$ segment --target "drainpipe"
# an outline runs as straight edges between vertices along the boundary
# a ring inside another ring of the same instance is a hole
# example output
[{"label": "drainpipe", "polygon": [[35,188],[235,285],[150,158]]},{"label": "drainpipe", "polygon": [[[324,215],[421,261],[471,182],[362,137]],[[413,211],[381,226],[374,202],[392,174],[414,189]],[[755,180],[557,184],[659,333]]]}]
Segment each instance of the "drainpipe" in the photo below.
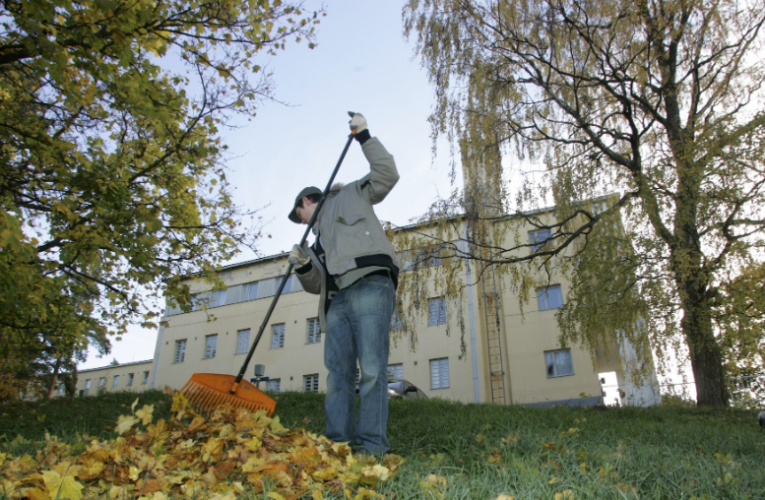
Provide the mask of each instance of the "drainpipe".
[{"label": "drainpipe", "polygon": [[[475,331],[474,323],[473,300],[471,280],[471,275],[469,259],[466,259],[466,271],[468,294],[469,322],[470,326],[471,353],[473,372],[474,398],[474,403],[480,403],[479,386],[476,352]],[[465,245],[468,245],[467,240],[468,236],[467,225],[465,225]]]}]

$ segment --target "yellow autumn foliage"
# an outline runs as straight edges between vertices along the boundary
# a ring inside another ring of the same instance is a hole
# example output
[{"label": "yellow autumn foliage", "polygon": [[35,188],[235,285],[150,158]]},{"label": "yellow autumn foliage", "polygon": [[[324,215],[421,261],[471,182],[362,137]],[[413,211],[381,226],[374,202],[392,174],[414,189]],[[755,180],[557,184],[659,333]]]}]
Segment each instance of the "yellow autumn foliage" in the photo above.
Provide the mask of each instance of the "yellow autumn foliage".
[{"label": "yellow autumn foliage", "polygon": [[234,500],[245,494],[253,493],[273,499],[295,500],[306,495],[323,499],[323,492],[344,493],[349,488],[367,498],[384,498],[370,490],[393,475],[404,460],[400,457],[387,454],[379,464],[373,457],[354,456],[347,444],[334,442],[301,429],[287,429],[280,423],[278,417],[270,418],[262,411],[252,413],[244,409],[218,410],[209,415],[198,415],[181,393],[176,393],[173,402],[174,417],[167,423],[163,418],[153,422],[153,407],[147,405],[137,411],[132,407],[133,415],[120,416],[115,431],[120,435],[112,440],[92,439],[82,453],[74,454],[70,446],[53,437],[47,437],[44,448],[34,457],[27,455],[16,457],[6,453],[0,454],[0,485],[9,499],[52,500],[83,500],[107,498],[111,500],[167,500],[173,498],[197,498],[201,493],[209,500]]}]

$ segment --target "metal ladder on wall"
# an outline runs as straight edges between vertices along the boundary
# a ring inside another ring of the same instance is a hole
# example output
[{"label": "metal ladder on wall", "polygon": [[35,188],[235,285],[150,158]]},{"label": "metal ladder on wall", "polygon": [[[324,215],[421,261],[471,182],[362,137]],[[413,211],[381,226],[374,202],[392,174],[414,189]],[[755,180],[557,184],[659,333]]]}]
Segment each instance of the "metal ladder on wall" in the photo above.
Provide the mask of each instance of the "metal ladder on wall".
[{"label": "metal ladder on wall", "polygon": [[495,274],[493,269],[484,270],[484,277],[480,280],[484,305],[484,309],[490,374],[491,402],[506,405],[505,390],[505,376],[501,343],[501,325],[499,295],[496,288]]}]

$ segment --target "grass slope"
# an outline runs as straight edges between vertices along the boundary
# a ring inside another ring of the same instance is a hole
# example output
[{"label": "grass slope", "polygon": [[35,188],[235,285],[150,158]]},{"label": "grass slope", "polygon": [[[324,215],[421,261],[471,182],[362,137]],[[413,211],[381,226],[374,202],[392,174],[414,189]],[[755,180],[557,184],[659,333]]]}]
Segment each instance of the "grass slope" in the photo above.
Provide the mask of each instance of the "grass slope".
[{"label": "grass slope", "polygon": [[[764,465],[765,435],[757,426],[755,413],[747,411],[667,407],[643,409],[629,408],[601,410],[563,407],[546,409],[465,404],[437,400],[419,401],[390,401],[389,437],[394,452],[408,459],[397,475],[379,489],[391,499],[496,499],[501,493],[520,499],[720,499],[765,499]],[[0,452],[34,453],[47,432],[74,444],[79,434],[110,438],[118,415],[128,413],[136,394],[120,393],[87,398],[0,405]],[[286,427],[304,427],[311,432],[322,433],[325,425],[322,394],[293,393],[277,395],[277,413]],[[159,392],[140,393],[140,404],[155,404],[155,417],[169,418],[170,397]],[[32,442],[14,440],[18,434]]]}]

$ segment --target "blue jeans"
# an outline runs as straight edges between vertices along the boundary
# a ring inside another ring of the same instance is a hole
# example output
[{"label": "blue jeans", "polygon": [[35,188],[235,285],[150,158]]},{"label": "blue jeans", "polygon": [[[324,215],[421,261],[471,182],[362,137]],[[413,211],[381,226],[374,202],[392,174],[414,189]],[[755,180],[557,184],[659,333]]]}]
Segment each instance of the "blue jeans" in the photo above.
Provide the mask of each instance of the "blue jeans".
[{"label": "blue jeans", "polygon": [[[366,453],[383,454],[390,450],[387,438],[388,402],[387,385],[387,366],[388,362],[390,322],[395,306],[395,290],[392,281],[387,276],[373,275],[363,277],[355,283],[339,292],[332,300],[326,319],[325,365],[328,371],[325,407],[327,424],[325,433],[329,439],[338,442],[350,442],[355,450]],[[361,375],[359,390],[360,406],[358,422],[355,417],[355,385],[357,360]]]}]

